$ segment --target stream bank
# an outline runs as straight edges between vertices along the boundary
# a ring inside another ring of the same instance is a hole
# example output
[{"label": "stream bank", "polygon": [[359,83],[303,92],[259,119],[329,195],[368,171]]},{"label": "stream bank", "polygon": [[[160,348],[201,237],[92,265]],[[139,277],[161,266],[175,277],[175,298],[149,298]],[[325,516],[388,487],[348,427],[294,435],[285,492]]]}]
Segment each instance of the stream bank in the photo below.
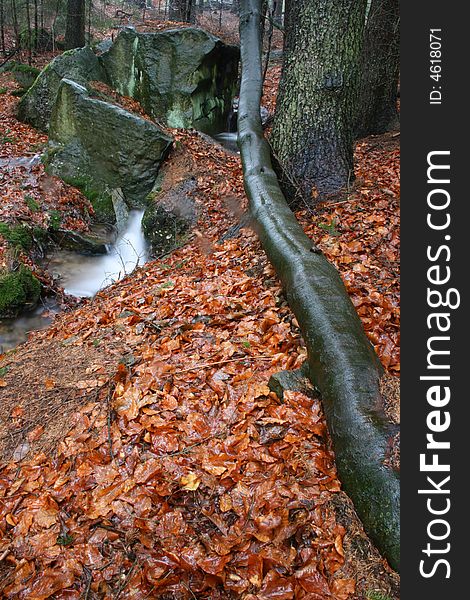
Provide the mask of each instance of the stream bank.
[{"label": "stream bank", "polygon": [[[295,321],[254,232],[246,228],[230,240],[218,242],[246,209],[239,159],[191,132],[180,132],[178,152],[169,159],[182,180],[192,173],[198,182],[194,198],[200,210],[196,236],[166,258],[155,260],[81,305],[77,310],[59,315],[49,329],[33,334],[25,348],[0,360],[5,386],[1,388],[0,425],[12,434],[4,436],[6,458],[0,473],[6,489],[0,507],[1,522],[11,521],[0,547],[8,555],[1,568],[5,594],[39,595],[47,583],[58,593],[82,595],[88,587],[80,566],[91,565],[89,587],[96,595],[101,590],[113,598],[122,586],[122,573],[130,573],[127,585],[145,597],[157,593],[191,599],[187,586],[196,595],[214,596],[296,594],[304,584],[324,598],[360,599],[378,595],[397,598],[397,576],[391,573],[365,537],[352,509],[347,507],[335,474],[333,456],[319,400],[291,390],[281,400],[267,385],[272,374],[298,368],[305,358],[305,350]],[[67,529],[67,546],[61,545],[64,525]],[[132,540],[130,557],[126,542]]]},{"label": "stream bank", "polygon": [[[121,279],[139,266],[143,266],[151,256],[151,249],[142,228],[143,209],[128,212],[125,206],[116,205],[121,229],[121,233],[116,237],[108,227],[95,225],[88,237],[69,231],[50,232],[62,248],[52,249],[40,263],[41,267],[50,275],[54,284],[62,288],[65,294],[78,298],[91,298],[101,289]],[[48,327],[61,309],[60,303],[52,296],[45,296],[35,309],[22,313],[18,318],[0,319],[0,354],[12,349],[27,340],[29,332]],[[213,136],[215,141],[230,152],[237,152],[236,138],[238,134],[231,132],[222,132]],[[22,166],[22,173],[31,173],[31,167],[40,165],[40,157],[36,156],[17,159],[9,162],[11,167]],[[164,247],[170,249],[176,247],[177,243],[171,224],[169,239]],[[178,192],[178,184],[170,180],[165,188],[174,186]],[[105,248],[105,252],[99,253],[100,245]],[[181,191],[175,200],[181,202]],[[163,224],[159,219],[159,228]],[[153,239],[151,232],[148,239]],[[167,233],[161,234],[166,239]],[[158,190],[162,185],[160,180]]]}]

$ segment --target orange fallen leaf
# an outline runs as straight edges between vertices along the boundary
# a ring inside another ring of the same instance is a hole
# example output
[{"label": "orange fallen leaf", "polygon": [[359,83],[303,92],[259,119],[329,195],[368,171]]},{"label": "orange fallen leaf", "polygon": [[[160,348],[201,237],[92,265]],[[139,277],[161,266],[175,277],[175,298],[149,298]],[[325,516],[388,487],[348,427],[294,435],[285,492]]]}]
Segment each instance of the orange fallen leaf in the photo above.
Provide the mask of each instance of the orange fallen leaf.
[{"label": "orange fallen leaf", "polygon": [[187,475],[180,478],[180,484],[182,485],[182,489],[188,490],[189,491],[193,491],[197,490],[200,484],[200,480],[195,473],[192,472]]}]

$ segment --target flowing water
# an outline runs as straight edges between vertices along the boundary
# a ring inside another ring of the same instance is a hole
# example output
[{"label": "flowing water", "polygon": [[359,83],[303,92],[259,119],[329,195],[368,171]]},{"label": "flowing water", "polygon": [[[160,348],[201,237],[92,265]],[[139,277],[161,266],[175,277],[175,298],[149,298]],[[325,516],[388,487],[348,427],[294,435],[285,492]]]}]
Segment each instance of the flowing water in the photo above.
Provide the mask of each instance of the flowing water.
[{"label": "flowing water", "polygon": [[[147,245],[142,230],[141,224],[144,211],[131,211],[125,227],[107,254],[98,256],[86,256],[74,252],[62,250],[58,251],[50,257],[48,269],[59,281],[66,293],[76,297],[92,297],[102,288],[121,279],[148,260],[148,254]],[[59,309],[52,299],[47,301],[30,313],[26,313],[15,319],[6,319],[0,320],[0,353],[4,352],[25,341],[30,331],[42,329],[48,326]]]},{"label": "flowing water", "polygon": [[239,154],[239,149],[237,143],[237,136],[238,136],[237,132],[221,132],[223,133],[215,134],[213,137],[216,141],[220,143],[223,147],[232,152]]},{"label": "flowing water", "polygon": [[[48,271],[59,280],[59,284],[64,288],[66,293],[76,297],[92,297],[101,289],[121,279],[148,260],[148,251],[141,224],[144,211],[131,211],[123,230],[107,254],[98,256],[86,256],[71,251],[59,250],[49,258]],[[49,299],[30,313],[26,313],[15,319],[0,319],[0,354],[25,341],[30,331],[46,328],[59,310],[53,299]],[[17,159],[1,159],[0,166],[7,169],[21,167],[29,174],[40,159],[38,155],[31,157],[24,157]],[[222,132],[213,136],[215,140],[230,152],[239,153],[236,132]]]},{"label": "flowing water", "polygon": [[49,325],[59,310],[55,301],[53,298],[46,298],[41,305],[29,313],[25,313],[15,319],[0,319],[0,354],[9,350],[15,347],[26,340],[30,331],[42,329]]},{"label": "flowing water", "polygon": [[126,275],[132,272],[137,266],[145,263],[148,259],[147,245],[142,230],[141,224],[144,211],[131,211],[125,228],[107,254],[99,256],[85,256],[69,251],[59,251],[51,257],[48,269],[54,276],[59,276],[59,282],[67,294],[77,297],[92,297],[101,289],[121,279]]}]

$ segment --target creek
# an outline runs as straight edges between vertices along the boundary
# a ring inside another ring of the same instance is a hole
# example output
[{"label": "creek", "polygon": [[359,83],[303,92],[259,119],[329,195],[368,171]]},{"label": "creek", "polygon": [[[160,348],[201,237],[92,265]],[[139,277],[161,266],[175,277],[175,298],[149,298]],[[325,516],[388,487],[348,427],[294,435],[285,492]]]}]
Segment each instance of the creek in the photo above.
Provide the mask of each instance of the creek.
[{"label": "creek", "polygon": [[[107,254],[95,256],[82,255],[76,252],[61,250],[55,252],[48,258],[47,269],[64,289],[67,294],[80,298],[92,297],[101,289],[121,279],[148,260],[147,246],[142,230],[141,223],[144,211],[130,211],[125,227],[114,243],[110,246]],[[32,311],[21,315],[15,319],[0,319],[0,353],[8,351],[26,340],[30,331],[42,329],[48,326],[59,311],[57,304],[52,298],[44,299],[42,304]]]},{"label": "creek", "polygon": [[[145,264],[149,258],[147,246],[142,230],[141,223],[144,210],[134,210],[129,213],[128,218],[119,235],[106,254],[90,256],[67,250],[58,250],[47,258],[47,269],[64,289],[66,293],[79,298],[92,297],[101,289],[121,279],[132,272],[136,267]],[[21,315],[15,319],[0,319],[0,354],[9,350],[26,341],[30,331],[42,329],[48,326],[60,309],[52,297],[43,300],[41,305],[32,311]],[[228,151],[239,153],[236,132],[221,132],[212,137]],[[24,160],[24,164],[16,162],[8,167],[25,166],[27,173],[35,163],[29,158]]]}]

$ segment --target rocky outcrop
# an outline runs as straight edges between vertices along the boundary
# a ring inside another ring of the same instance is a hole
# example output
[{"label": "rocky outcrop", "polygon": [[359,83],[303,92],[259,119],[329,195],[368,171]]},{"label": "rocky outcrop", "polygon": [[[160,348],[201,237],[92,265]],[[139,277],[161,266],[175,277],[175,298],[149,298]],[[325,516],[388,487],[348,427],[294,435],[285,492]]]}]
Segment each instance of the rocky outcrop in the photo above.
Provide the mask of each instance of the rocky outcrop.
[{"label": "rocky outcrop", "polygon": [[112,191],[119,188],[129,206],[139,206],[151,190],[156,179],[161,162],[166,156],[173,140],[153,123],[112,104],[91,98],[85,88],[72,81],[65,79],[60,84],[50,122],[48,154],[45,158],[48,172],[54,174],[80,188],[86,188],[87,194],[93,191],[96,195],[109,196],[110,207],[112,211]]},{"label": "rocky outcrop", "polygon": [[100,45],[96,54],[88,47],[68,51],[57,57],[43,69],[36,81],[19,102],[18,115],[20,119],[43,131],[48,131],[52,110],[61,80],[65,78],[86,87],[91,81],[99,81],[110,85],[122,95],[134,98],[140,102],[148,115],[170,127],[179,128],[194,128],[209,133],[226,129],[226,124],[237,85],[239,53],[238,47],[224,44],[221,40],[203,30],[195,28],[184,28],[152,33],[140,33],[131,27],[123,29],[114,42]]},{"label": "rocky outcrop", "polygon": [[194,128],[208,133],[224,129],[237,85],[239,52],[238,47],[227,45],[217,38],[201,29],[191,28],[177,29],[154,33],[139,33],[130,27],[121,32],[110,49],[102,54],[100,58],[110,85],[121,94],[138,100],[149,115],[171,127],[178,128]]},{"label": "rocky outcrop", "polygon": [[69,50],[57,57],[43,69],[34,83],[20,101],[18,107],[18,115],[19,119],[32,125],[36,128],[44,131],[48,130],[50,117],[62,78],[67,78],[82,85],[94,80],[105,81],[105,75],[98,58],[88,46],[80,49]]}]

